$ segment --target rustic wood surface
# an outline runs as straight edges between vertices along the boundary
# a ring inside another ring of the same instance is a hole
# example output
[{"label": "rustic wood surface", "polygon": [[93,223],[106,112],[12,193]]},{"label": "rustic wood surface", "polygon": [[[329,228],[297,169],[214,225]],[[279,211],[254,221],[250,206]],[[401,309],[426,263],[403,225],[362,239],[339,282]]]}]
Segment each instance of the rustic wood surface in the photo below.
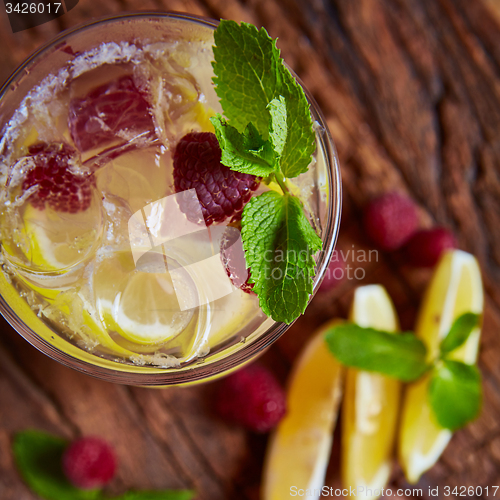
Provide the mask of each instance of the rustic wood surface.
[{"label": "rustic wood surface", "polygon": [[[5,13],[0,13],[0,81],[4,81],[12,71],[30,52],[65,28],[96,16],[141,9],[177,10],[217,18],[224,17],[265,26],[273,37],[279,36],[279,45],[287,62],[296,70],[323,109],[339,152],[343,176],[344,208],[339,246],[342,250],[370,248],[360,226],[360,212],[367,199],[392,189],[408,192],[420,206],[423,225],[443,224],[455,230],[462,248],[477,255],[484,271],[486,306],[480,361],[484,379],[484,409],[479,420],[456,434],[438,464],[422,478],[419,487],[450,485],[498,485],[500,478],[500,10],[497,0],[82,0],[72,11],[50,23],[12,35]],[[14,468],[9,444],[14,432],[31,426],[69,437],[90,433],[103,435],[116,446],[120,459],[119,473],[109,489],[113,494],[129,488],[196,488],[199,500],[258,500],[266,436],[257,436],[224,424],[211,413],[210,402],[216,383],[186,389],[152,390],[112,385],[80,374],[42,356],[2,321],[0,343],[0,499],[25,500],[36,498],[23,484]],[[294,358],[316,327],[331,317],[345,316],[353,290],[361,281],[348,280],[332,292],[316,297],[307,312],[262,358],[284,383]],[[384,283],[394,299],[404,328],[411,328],[429,272],[408,269],[396,257],[379,253],[378,263],[349,262],[367,272],[361,283]],[[335,449],[328,474],[328,485],[337,483],[338,453]],[[406,485],[400,470],[395,464],[392,485]]]}]

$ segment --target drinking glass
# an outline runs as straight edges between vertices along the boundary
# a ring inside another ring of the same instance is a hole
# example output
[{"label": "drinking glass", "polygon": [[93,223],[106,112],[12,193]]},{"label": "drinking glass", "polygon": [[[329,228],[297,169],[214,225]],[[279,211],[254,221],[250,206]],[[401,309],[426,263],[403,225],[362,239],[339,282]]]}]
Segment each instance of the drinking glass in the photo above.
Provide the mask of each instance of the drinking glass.
[{"label": "drinking glass", "polygon": [[[2,135],[0,150],[3,190],[11,167],[5,160],[10,141],[14,141],[14,135],[4,132],[24,126],[21,118],[16,126],[15,120],[22,114],[26,96],[30,94],[32,99],[58,100],[40,91],[40,81],[55,93],[71,83],[71,74],[66,71],[69,66],[75,71],[75,60],[82,59],[89,68],[104,63],[99,58],[99,47],[108,46],[106,55],[118,64],[123,57],[133,58],[134,47],[180,41],[207,51],[213,43],[213,30],[218,26],[216,21],[185,14],[174,13],[140,12],[94,20],[65,31],[31,55],[14,73],[0,90],[0,128]],[[208,353],[175,367],[166,367],[131,362],[84,348],[69,335],[62,334],[47,322],[22,290],[15,275],[3,271],[0,275],[0,311],[17,332],[40,351],[67,366],[107,381],[132,385],[161,387],[195,383],[210,380],[227,373],[254,359],[281,336],[291,326],[264,318],[242,333],[238,331],[218,344],[212,345]],[[319,287],[333,251],[339,228],[341,208],[341,185],[339,164],[335,148],[323,116],[313,98],[304,88],[308,100],[316,134],[317,148],[309,171],[293,180],[308,211],[309,218],[318,231],[323,243],[323,250],[315,256],[316,272],[312,297]],[[205,89],[212,86],[210,68],[204,77]],[[111,54],[113,46],[117,51]]]}]

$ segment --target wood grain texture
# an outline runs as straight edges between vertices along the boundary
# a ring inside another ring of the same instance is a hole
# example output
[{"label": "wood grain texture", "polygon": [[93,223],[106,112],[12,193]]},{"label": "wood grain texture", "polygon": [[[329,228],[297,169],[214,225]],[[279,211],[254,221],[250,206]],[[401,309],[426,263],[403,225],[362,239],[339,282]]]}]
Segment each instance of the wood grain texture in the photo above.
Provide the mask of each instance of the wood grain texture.
[{"label": "wood grain texture", "polygon": [[[418,203],[423,226],[446,225],[454,230],[462,248],[478,256],[484,273],[486,305],[480,363],[484,378],[484,409],[478,420],[455,435],[439,463],[423,477],[418,487],[441,485],[488,486],[500,479],[500,137],[500,5],[496,0],[182,0],[81,0],[76,8],[51,23],[12,35],[5,15],[0,16],[0,81],[33,50],[61,30],[93,17],[140,9],[180,10],[200,15],[229,18],[265,26],[278,43],[287,62],[299,74],[323,110],[339,152],[343,178],[344,206],[339,246],[343,251],[371,249],[361,227],[361,211],[366,201],[383,192],[397,190],[408,193]],[[91,433],[105,435],[117,448],[121,462],[119,474],[109,489],[113,494],[128,488],[196,487],[199,500],[258,499],[266,437],[253,435],[223,423],[211,413],[210,402],[216,384],[163,391],[122,387],[95,380],[63,367],[39,354],[3,322],[0,343],[0,499],[12,500],[34,499],[16,474],[9,448],[13,432],[30,426],[69,436]],[[378,253],[378,262],[348,262],[366,272],[363,280],[348,280],[330,293],[317,296],[305,314],[261,359],[284,381],[296,356],[316,327],[333,316],[346,316],[354,287],[361,284],[384,283],[394,300],[404,328],[411,328],[430,271],[408,269],[397,256]],[[333,455],[327,478],[329,486],[338,484],[338,450]],[[406,485],[400,469],[395,464],[392,485]]]}]

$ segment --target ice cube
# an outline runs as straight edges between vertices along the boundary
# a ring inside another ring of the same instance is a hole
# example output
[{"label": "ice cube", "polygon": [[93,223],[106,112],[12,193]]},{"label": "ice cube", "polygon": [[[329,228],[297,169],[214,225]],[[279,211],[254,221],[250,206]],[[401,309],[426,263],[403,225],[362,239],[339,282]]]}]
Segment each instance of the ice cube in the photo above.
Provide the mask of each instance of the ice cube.
[{"label": "ice cube", "polygon": [[147,132],[153,134],[154,128],[149,105],[143,93],[137,88],[131,75],[126,75],[96,88],[83,97],[74,98],[70,101],[68,116],[68,126],[73,140],[78,149],[83,152],[115,142],[122,143],[131,141],[136,137]]}]

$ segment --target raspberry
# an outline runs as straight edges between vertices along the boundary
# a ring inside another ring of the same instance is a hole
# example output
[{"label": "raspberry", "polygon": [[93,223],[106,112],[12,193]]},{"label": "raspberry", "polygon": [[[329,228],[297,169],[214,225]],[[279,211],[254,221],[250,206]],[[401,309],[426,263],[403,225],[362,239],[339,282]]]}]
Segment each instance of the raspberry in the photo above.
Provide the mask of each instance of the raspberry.
[{"label": "raspberry", "polygon": [[154,126],[150,111],[150,107],[143,95],[137,88],[131,76],[127,75],[98,87],[82,98],[72,99],[69,105],[68,124],[72,139],[79,150],[84,151],[101,146],[107,143],[118,139],[123,142],[125,136],[129,139],[146,131],[154,132]]},{"label": "raspberry", "polygon": [[98,437],[84,437],[74,441],[66,450],[64,454],[62,463],[64,472],[69,481],[76,487],[84,489],[92,489],[102,487],[112,479],[115,473],[117,463],[114,451],[110,444]]},{"label": "raspberry", "polygon": [[254,294],[253,290],[254,284],[249,282],[250,276],[250,272],[246,265],[245,255],[240,235],[241,227],[241,222],[232,222],[235,226],[228,225],[222,236],[220,247],[220,251],[221,259],[227,274],[234,286],[249,294]]},{"label": "raspberry", "polygon": [[90,206],[92,193],[91,189],[95,182],[93,175],[89,173],[75,173],[70,168],[76,156],[76,151],[65,143],[47,145],[43,142],[30,147],[28,158],[32,159],[34,166],[27,173],[22,186],[24,192],[34,186],[38,186],[38,190],[29,197],[31,204],[39,210],[43,210],[46,204],[57,211],[74,213],[86,210]]},{"label": "raspberry", "polygon": [[262,366],[256,365],[251,365],[232,374],[222,381],[216,399],[216,409],[220,416],[228,420],[242,425],[256,432],[264,433],[268,431],[278,424],[286,412],[286,400],[284,391],[272,373]]},{"label": "raspberry", "polygon": [[404,254],[408,263],[415,266],[428,267],[434,266],[438,261],[443,252],[449,249],[456,248],[457,244],[453,233],[447,229],[442,227],[439,227],[428,230],[421,230],[414,234],[408,242],[404,249]]},{"label": "raspberry", "polygon": [[319,289],[320,292],[326,292],[334,288],[344,280],[346,276],[346,264],[340,253],[336,249],[333,254],[329,265],[325,272],[324,277]]},{"label": "raspberry", "polygon": [[[261,179],[252,175],[236,172],[221,164],[221,152],[216,136],[210,132],[198,133],[192,133],[185,135],[177,144],[174,156],[174,184],[176,193],[194,188],[201,206],[201,210],[207,226],[215,222],[220,222],[242,210],[244,205],[250,198],[252,193],[258,186]],[[191,220],[190,214],[196,213],[196,207],[180,206]]]},{"label": "raspberry", "polygon": [[396,250],[404,245],[417,229],[418,223],[418,218],[416,208],[413,202],[408,198],[396,193],[388,193],[370,202],[365,209],[364,218],[364,224],[365,230],[372,240],[381,248],[388,251]]}]

